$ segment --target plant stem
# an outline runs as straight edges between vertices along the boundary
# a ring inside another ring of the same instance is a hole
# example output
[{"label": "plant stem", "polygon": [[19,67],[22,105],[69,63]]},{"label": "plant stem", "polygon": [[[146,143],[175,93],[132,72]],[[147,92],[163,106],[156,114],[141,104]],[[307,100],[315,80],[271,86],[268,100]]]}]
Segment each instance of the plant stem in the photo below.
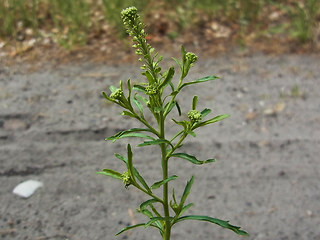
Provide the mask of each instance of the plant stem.
[{"label": "plant stem", "polygon": [[[168,183],[163,184],[163,204],[165,219],[165,227],[164,231],[165,233],[163,237],[164,240],[170,240],[171,228],[170,215],[169,210],[168,191]],[[161,144],[162,162],[161,161],[163,174],[163,179],[167,179],[168,177],[168,161],[166,155],[166,144]],[[159,124],[160,136],[163,139],[165,139],[165,135],[164,120],[163,111],[162,113],[161,111]]]}]

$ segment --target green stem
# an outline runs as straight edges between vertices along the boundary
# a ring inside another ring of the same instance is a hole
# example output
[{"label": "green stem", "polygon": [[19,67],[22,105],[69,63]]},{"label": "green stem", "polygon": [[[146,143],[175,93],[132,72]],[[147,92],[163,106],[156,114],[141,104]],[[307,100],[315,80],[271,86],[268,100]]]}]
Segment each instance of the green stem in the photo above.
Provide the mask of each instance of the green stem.
[{"label": "green stem", "polygon": [[[163,184],[163,205],[165,218],[165,222],[163,239],[166,240],[170,240],[171,230],[171,226],[169,209],[168,190],[168,183]],[[168,177],[168,163],[166,155],[166,144],[161,144],[162,162],[163,179],[167,179]],[[165,140],[165,136],[164,119],[163,112],[161,112],[160,117],[159,125],[160,131],[160,137]]]},{"label": "green stem", "polygon": [[163,203],[163,200],[156,196],[152,193],[141,187],[139,184],[135,183],[134,186],[137,187],[137,188],[145,193],[158,201],[158,202]]}]

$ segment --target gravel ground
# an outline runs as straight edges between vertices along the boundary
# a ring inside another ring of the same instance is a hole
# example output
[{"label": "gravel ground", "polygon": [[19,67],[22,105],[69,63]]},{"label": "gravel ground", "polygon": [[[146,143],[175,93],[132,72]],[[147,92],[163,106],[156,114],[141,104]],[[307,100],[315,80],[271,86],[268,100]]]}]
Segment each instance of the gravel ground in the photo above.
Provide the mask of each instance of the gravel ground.
[{"label": "gravel ground", "polygon": [[[189,79],[215,74],[222,77],[218,81],[200,84],[198,88],[187,87],[179,99],[183,112],[190,110],[193,94],[199,95],[199,106],[212,108],[215,115],[229,113],[231,117],[217,124],[200,129],[197,133],[198,138],[188,138],[184,147],[187,152],[204,158],[216,157],[218,162],[203,166],[195,166],[178,159],[170,163],[170,173],[180,177],[173,183],[179,196],[188,179],[194,174],[195,182],[188,201],[196,203],[189,213],[210,216],[227,220],[249,232],[251,237],[244,238],[213,224],[189,221],[176,225],[172,233],[172,240],[195,239],[320,240],[320,234],[320,127],[320,56],[300,55],[271,56],[261,55],[244,57],[228,56],[201,60],[191,69]],[[139,67],[130,65],[106,66],[87,63],[60,67],[47,67],[31,73],[17,65],[9,67],[0,66],[0,192],[1,196],[0,215],[0,239],[25,240],[65,240],[160,239],[156,230],[140,228],[115,237],[115,233],[127,225],[146,220],[135,211],[139,204],[148,198],[132,188],[125,189],[121,182],[94,173],[102,168],[112,168],[121,172],[125,170],[123,165],[113,157],[113,152],[125,153],[126,140],[105,143],[104,138],[124,129],[137,126],[134,122],[123,118],[118,107],[105,103],[100,93],[111,84],[116,85],[120,79],[140,79]],[[150,183],[159,179],[160,167],[156,147],[134,148],[134,160],[137,167]],[[39,180],[45,185],[27,199],[22,199],[11,192],[18,183],[30,179]],[[170,121],[167,126],[170,133],[174,133],[175,127]]]}]

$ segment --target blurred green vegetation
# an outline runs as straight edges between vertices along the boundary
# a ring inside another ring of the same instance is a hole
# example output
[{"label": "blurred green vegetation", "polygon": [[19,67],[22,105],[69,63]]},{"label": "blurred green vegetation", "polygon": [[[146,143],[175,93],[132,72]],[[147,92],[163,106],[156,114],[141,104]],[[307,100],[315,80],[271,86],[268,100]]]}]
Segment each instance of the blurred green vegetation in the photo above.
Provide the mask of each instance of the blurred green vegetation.
[{"label": "blurred green vegetation", "polygon": [[271,36],[280,34],[304,43],[311,41],[314,37],[317,21],[320,22],[320,0],[208,0],[141,0],[137,1],[129,0],[47,0],[0,0],[0,38],[8,40],[16,39],[20,32],[26,29],[31,29],[34,36],[40,37],[46,34],[54,37],[57,43],[67,48],[77,45],[85,45],[91,35],[99,35],[104,25],[110,26],[113,32],[120,38],[125,36],[119,12],[124,8],[135,4],[149,25],[154,23],[147,18],[158,13],[166,17],[166,21],[171,21],[176,27],[174,31],[168,32],[168,37],[173,38],[184,32],[200,26],[206,21],[217,21],[232,26],[238,26],[234,28],[240,31],[240,37],[252,32]]}]

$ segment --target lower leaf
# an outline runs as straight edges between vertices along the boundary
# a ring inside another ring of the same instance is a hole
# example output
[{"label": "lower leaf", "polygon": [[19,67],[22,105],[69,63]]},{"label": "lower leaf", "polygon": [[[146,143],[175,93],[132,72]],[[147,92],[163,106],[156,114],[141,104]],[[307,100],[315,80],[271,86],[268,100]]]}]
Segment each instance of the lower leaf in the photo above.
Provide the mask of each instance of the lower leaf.
[{"label": "lower leaf", "polygon": [[196,215],[188,215],[190,216],[185,216],[178,218],[175,222],[175,223],[186,220],[192,220],[205,221],[216,224],[224,228],[230,229],[231,230],[240,235],[246,236],[250,236],[249,235],[246,231],[242,230],[240,230],[240,227],[229,224],[229,222],[214,218],[206,216]]}]

